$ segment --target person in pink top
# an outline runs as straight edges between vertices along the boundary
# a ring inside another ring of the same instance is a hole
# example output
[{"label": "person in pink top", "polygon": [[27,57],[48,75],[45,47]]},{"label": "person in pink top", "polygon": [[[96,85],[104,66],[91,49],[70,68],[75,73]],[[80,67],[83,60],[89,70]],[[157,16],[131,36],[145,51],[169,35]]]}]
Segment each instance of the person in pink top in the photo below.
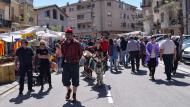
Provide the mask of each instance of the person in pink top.
[{"label": "person in pink top", "polygon": [[56,47],[56,52],[55,53],[57,61],[57,73],[61,73],[62,69],[62,62],[63,58],[61,49],[61,45],[57,43],[55,47]]}]

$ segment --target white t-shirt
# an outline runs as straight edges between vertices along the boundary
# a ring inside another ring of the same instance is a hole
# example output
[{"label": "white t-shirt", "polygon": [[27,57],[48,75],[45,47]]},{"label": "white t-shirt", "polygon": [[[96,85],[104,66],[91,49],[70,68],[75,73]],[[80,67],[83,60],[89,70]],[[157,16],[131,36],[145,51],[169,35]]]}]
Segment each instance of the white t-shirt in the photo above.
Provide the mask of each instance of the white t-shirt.
[{"label": "white t-shirt", "polygon": [[150,57],[151,58],[156,58],[156,51],[155,53],[156,48],[156,44],[153,44],[152,47],[152,51]]},{"label": "white t-shirt", "polygon": [[163,54],[174,54],[174,49],[175,51],[176,46],[172,40],[168,39],[165,40],[161,43],[160,48],[163,49]]}]

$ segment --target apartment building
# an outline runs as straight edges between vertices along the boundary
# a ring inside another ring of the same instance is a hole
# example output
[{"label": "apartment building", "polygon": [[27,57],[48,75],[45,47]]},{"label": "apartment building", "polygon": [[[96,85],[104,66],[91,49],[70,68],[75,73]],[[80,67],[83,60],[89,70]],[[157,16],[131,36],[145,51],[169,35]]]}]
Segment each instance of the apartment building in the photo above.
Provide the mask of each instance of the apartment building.
[{"label": "apartment building", "polygon": [[190,0],[183,0],[182,9],[183,7],[183,18],[184,18],[183,20],[184,24],[183,22],[184,28],[184,34],[186,34],[190,35]]},{"label": "apartment building", "polygon": [[66,31],[64,30],[68,27],[67,25],[68,21],[67,23],[68,16],[56,5],[49,5],[51,6],[47,6],[36,8],[35,10],[37,14],[36,18],[37,20],[37,25],[40,26],[47,26],[47,28],[48,28],[55,31]]},{"label": "apartment building", "polygon": [[182,1],[180,0],[142,0],[142,2],[141,6],[143,10],[144,18],[144,29],[147,34],[162,33],[170,33],[174,35],[177,35],[183,32],[183,22],[182,5]]},{"label": "apartment building", "polygon": [[20,19],[20,28],[23,29],[28,27],[35,26],[35,20],[36,14],[34,10],[33,4],[33,0],[18,0],[18,1],[20,5],[19,4]]},{"label": "apartment building", "polygon": [[116,33],[130,32],[135,30],[136,7],[123,2],[119,0],[79,0],[79,2],[72,4],[67,3],[67,5],[60,8],[69,16],[68,23],[68,25],[72,27],[74,29],[74,33],[79,36],[92,35],[98,36],[101,35],[105,35],[105,36],[109,35],[113,35]]},{"label": "apartment building", "polygon": [[175,35],[179,35],[179,34],[183,33],[183,20],[182,5],[182,1],[180,0],[161,0],[160,4],[159,5],[160,10],[161,22],[161,32],[164,33],[170,33]]},{"label": "apartment building", "polygon": [[1,0],[0,3],[0,33],[2,33],[7,32],[11,30],[11,26],[10,13],[10,6],[11,0]]},{"label": "apartment building", "polygon": [[141,6],[143,13],[142,11],[143,15],[143,19],[144,31],[148,34],[161,33],[160,29],[161,29],[160,19],[160,15],[159,4],[161,0],[142,0]]}]

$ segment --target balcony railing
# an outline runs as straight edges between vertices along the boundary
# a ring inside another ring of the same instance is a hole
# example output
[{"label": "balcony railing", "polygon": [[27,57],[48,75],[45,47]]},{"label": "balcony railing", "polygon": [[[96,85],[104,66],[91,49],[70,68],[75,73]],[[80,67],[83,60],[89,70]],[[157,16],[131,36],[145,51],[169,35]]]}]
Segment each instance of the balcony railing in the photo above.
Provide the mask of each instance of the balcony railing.
[{"label": "balcony railing", "polygon": [[11,26],[11,21],[5,20],[0,20],[0,27],[6,27],[10,28]]}]

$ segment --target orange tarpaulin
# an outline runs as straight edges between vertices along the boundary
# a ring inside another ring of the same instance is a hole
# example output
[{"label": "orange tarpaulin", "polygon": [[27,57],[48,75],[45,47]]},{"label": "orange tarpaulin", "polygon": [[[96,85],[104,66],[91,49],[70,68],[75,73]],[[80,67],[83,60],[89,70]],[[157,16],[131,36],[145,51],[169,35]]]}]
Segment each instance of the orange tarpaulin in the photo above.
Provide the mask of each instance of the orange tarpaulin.
[{"label": "orange tarpaulin", "polygon": [[4,46],[5,46],[4,42],[0,40],[0,56],[3,56],[5,54],[5,50]]},{"label": "orange tarpaulin", "polygon": [[16,49],[20,47],[21,45],[21,41],[17,41],[14,45],[14,50],[16,53]]}]

